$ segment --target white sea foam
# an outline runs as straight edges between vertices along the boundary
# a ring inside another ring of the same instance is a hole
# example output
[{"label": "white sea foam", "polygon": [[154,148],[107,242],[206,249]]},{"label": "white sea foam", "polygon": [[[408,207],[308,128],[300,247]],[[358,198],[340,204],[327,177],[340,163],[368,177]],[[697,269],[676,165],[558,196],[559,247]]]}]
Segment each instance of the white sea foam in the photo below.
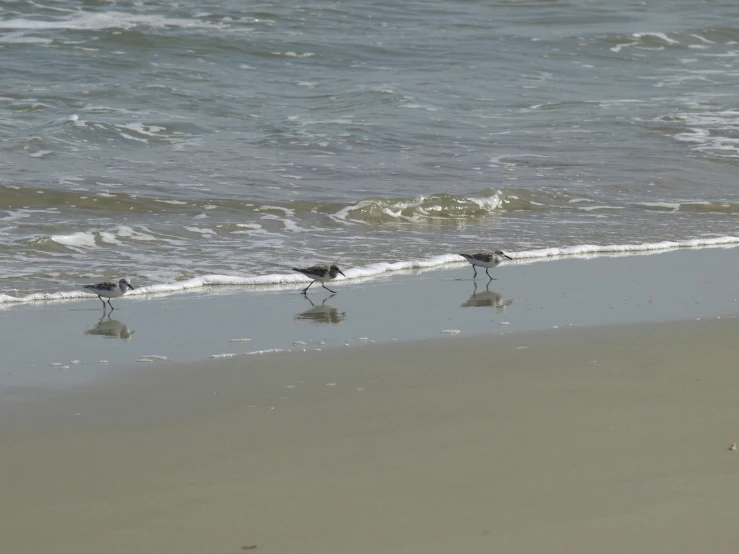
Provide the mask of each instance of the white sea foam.
[{"label": "white sea foam", "polygon": [[209,236],[216,235],[215,231],[211,229],[192,226],[185,226],[184,228],[189,231],[193,233],[196,233],[201,234],[205,236]]},{"label": "white sea foam", "polygon": [[[129,226],[121,225],[114,228],[113,230],[118,237],[128,238],[132,240],[147,241],[164,240],[162,239],[157,239],[152,235],[135,230]],[[170,241],[174,243],[176,241]],[[142,228],[142,229],[149,230],[144,228]]]},{"label": "white sea foam", "polygon": [[176,200],[155,199],[152,199],[156,202],[169,204],[174,205],[187,205],[188,203],[189,202]]},{"label": "white sea foam", "polygon": [[220,359],[251,355],[260,355],[273,353],[284,352],[290,352],[290,350],[280,349],[264,349],[266,350],[261,350],[239,353],[227,353],[213,354],[208,357],[214,359]]},{"label": "white sea foam", "polygon": [[0,43],[25,44],[49,44],[53,42],[52,39],[43,38],[37,37],[30,37],[25,35],[25,33],[8,33],[0,37]]},{"label": "white sea foam", "polygon": [[623,48],[631,46],[635,46],[639,44],[639,42],[632,42],[628,43],[625,43],[619,44],[614,47],[610,48],[611,51],[618,53]]},{"label": "white sea foam", "polygon": [[91,248],[96,246],[95,237],[92,233],[86,232],[79,232],[68,235],[51,235],[51,240],[59,244],[66,246],[74,247]]},{"label": "white sea foam", "polygon": [[532,260],[544,258],[563,257],[576,257],[603,254],[633,254],[657,252],[680,248],[717,247],[722,246],[739,245],[739,237],[729,236],[701,239],[689,239],[678,241],[665,241],[653,243],[618,245],[582,245],[567,247],[557,247],[513,253],[508,253],[516,260]]},{"label": "white sea foam", "polygon": [[[508,251],[514,262],[528,263],[555,258],[589,258],[604,255],[627,255],[648,254],[682,248],[726,247],[739,246],[739,236],[724,236],[722,237],[689,239],[678,241],[665,241],[652,243],[611,245],[581,245],[549,248],[516,252]],[[128,292],[126,296],[131,297],[161,294],[181,293],[213,286],[242,286],[258,288],[263,291],[283,289],[288,286],[305,283],[309,279],[298,273],[275,273],[266,275],[252,276],[224,275],[206,275],[185,280],[137,287],[134,291]],[[337,281],[362,281],[393,273],[441,268],[448,265],[465,263],[458,254],[445,254],[429,258],[395,262],[382,262],[343,270],[347,278],[338,277]],[[37,293],[24,296],[14,296],[0,293],[0,305],[50,301],[69,301],[96,296],[91,293],[80,290],[51,293]]]},{"label": "white sea foam", "polygon": [[111,244],[118,245],[123,244],[118,240],[117,240],[114,234],[107,232],[102,231],[104,232],[100,232],[100,237],[101,241]]},{"label": "white sea foam", "polygon": [[501,206],[502,201],[502,197],[499,193],[490,197],[468,197],[467,199],[472,202],[478,205],[482,209],[491,212],[497,209]]},{"label": "white sea foam", "polygon": [[643,207],[677,211],[681,208],[681,204],[676,202],[642,202],[638,204]]},{"label": "white sea foam", "polygon": [[678,114],[682,119],[687,127],[683,132],[677,134],[673,137],[678,141],[695,143],[694,149],[725,157],[739,157],[739,139],[732,136],[739,121],[739,110],[721,110],[717,111],[687,112]]},{"label": "white sea foam", "polygon": [[133,123],[121,125],[117,125],[117,127],[127,129],[138,133],[143,135],[154,136],[158,136],[157,133],[161,131],[165,131],[167,128],[154,125],[147,125],[143,123],[139,122],[133,122]]},{"label": "white sea foam", "polygon": [[661,32],[644,32],[642,33],[635,33],[631,34],[636,38],[651,37],[655,37],[660,39],[670,44],[679,44],[679,41],[670,38],[665,34]]},{"label": "white sea foam", "polygon": [[331,216],[333,219],[348,222],[362,223],[376,218],[381,214],[390,218],[418,222],[429,219],[454,217],[458,217],[461,211],[473,212],[479,209],[486,213],[492,213],[502,205],[503,197],[499,190],[489,196],[471,196],[462,198],[451,204],[443,195],[427,196],[419,196],[412,199],[399,200],[375,199],[363,200],[343,208]]},{"label": "white sea foam", "polygon": [[300,227],[295,221],[287,218],[282,218],[272,214],[264,214],[260,219],[267,220],[272,220],[281,222],[284,226],[285,230],[293,232],[306,232],[310,229]]},{"label": "white sea foam", "polygon": [[620,210],[625,208],[618,206],[596,205],[598,206],[581,206],[576,209],[583,211],[609,210]]},{"label": "white sea foam", "polygon": [[131,140],[147,143],[148,139],[141,138],[133,136],[123,132],[120,133],[122,137]]},{"label": "white sea foam", "polygon": [[31,210],[20,209],[22,210],[11,210],[5,211],[0,213],[4,213],[8,215],[0,217],[0,221],[8,222],[13,221],[19,219],[26,218],[31,216]]},{"label": "white sea foam", "polygon": [[139,26],[157,28],[173,27],[188,28],[205,28],[216,29],[225,27],[222,25],[203,21],[198,19],[170,18],[158,15],[132,14],[112,11],[102,13],[76,12],[68,17],[51,20],[29,19],[8,19],[0,21],[0,29],[5,30],[31,31],[44,30],[99,30],[113,28],[131,29]]}]

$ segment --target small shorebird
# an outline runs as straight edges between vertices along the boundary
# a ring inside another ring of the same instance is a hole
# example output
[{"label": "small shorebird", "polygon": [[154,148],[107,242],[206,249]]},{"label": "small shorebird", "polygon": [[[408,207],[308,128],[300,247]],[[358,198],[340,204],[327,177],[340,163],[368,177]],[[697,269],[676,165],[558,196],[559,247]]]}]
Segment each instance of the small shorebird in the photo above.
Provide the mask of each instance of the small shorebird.
[{"label": "small shorebird", "polygon": [[128,289],[134,290],[128,279],[124,277],[120,279],[117,283],[111,282],[103,282],[92,285],[85,285],[82,287],[86,290],[96,294],[103,304],[105,311],[105,301],[103,297],[108,298],[108,304],[111,308],[111,312],[114,308],[110,302],[110,298],[116,298],[124,295]]},{"label": "small shorebird", "polygon": [[321,282],[322,286],[334,294],[336,292],[325,286],[325,281],[329,281],[335,279],[339,273],[345,277],[346,277],[337,265],[318,265],[305,268],[291,268],[294,270],[314,280],[301,292],[305,295],[312,284],[316,281]]},{"label": "small shorebird", "polygon": [[491,280],[493,279],[488,272],[488,268],[493,268],[497,266],[505,259],[513,259],[500,250],[496,250],[493,252],[484,252],[472,254],[460,253],[459,255],[465,258],[473,267],[474,273],[473,280],[477,275],[476,266],[486,267],[486,273]]}]

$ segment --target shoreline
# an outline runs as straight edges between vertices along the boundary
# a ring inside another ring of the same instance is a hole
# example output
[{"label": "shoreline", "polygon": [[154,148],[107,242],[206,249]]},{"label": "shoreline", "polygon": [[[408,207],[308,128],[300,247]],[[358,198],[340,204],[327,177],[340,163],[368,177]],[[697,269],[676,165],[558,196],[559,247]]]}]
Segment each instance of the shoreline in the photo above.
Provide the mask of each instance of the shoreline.
[{"label": "shoreline", "polygon": [[[653,243],[612,245],[585,244],[567,247],[554,247],[525,251],[511,252],[514,264],[520,266],[541,262],[656,255],[684,250],[730,249],[739,247],[739,237],[729,235],[702,239],[667,240]],[[169,283],[152,284],[140,286],[128,297],[158,297],[189,292],[196,292],[215,287],[236,287],[243,292],[246,286],[248,292],[259,293],[287,291],[310,281],[302,275],[289,271],[284,274],[277,273],[247,276],[212,274]],[[449,253],[411,261],[383,262],[346,269],[349,285],[365,284],[380,279],[432,271],[450,270],[467,264],[458,254]],[[62,291],[55,293],[31,293],[24,296],[15,296],[0,292],[0,310],[31,304],[67,302],[95,298],[94,294],[77,289],[70,291]],[[341,279],[336,283],[345,282]]]},{"label": "shoreline", "polygon": [[[322,290],[303,298],[298,289],[245,294],[242,288],[184,295],[118,298],[113,316],[102,318],[97,298],[59,304],[36,304],[0,311],[0,340],[5,356],[4,371],[0,373],[0,395],[20,389],[74,387],[122,372],[156,370],[164,365],[285,350],[308,351],[352,347],[359,345],[472,336],[491,336],[552,329],[737,316],[739,288],[724,276],[739,273],[739,260],[732,249],[716,248],[674,251],[646,256],[606,257],[558,260],[529,264],[504,264],[494,269],[495,281],[471,280],[471,266],[394,275],[362,283],[332,282],[339,294],[333,296]],[[44,347],[39,350],[25,328],[44,338]]]}]

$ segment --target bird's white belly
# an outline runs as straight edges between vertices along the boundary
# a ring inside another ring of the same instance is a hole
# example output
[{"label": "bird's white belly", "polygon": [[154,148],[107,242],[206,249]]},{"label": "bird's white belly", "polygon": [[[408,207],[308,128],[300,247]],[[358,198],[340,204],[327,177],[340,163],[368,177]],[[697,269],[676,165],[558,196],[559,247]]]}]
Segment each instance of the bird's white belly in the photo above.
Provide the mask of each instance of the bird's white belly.
[{"label": "bird's white belly", "polygon": [[100,296],[110,298],[116,298],[122,296],[123,292],[119,289],[115,289],[110,291],[106,290],[87,289]]},{"label": "bird's white belly", "polygon": [[483,260],[470,259],[469,262],[473,264],[471,265],[475,265],[487,268],[492,268],[497,266],[500,262],[496,260],[492,260],[488,262],[482,261]]}]

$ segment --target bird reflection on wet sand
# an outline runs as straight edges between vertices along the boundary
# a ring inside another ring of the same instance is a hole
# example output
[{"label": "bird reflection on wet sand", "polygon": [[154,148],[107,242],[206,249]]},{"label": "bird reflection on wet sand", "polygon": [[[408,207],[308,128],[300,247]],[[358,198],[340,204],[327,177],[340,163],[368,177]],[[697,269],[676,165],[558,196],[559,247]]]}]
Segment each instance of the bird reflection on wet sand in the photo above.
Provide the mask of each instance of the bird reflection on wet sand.
[{"label": "bird reflection on wet sand", "polygon": [[489,290],[489,283],[485,287],[485,291],[477,293],[477,282],[474,285],[473,293],[466,302],[461,305],[463,307],[493,307],[505,312],[506,307],[512,303],[512,300],[504,300],[502,295],[496,292]]},{"label": "bird reflection on wet sand", "polygon": [[109,315],[106,317],[101,318],[96,325],[89,329],[85,330],[85,335],[96,335],[108,338],[114,338],[126,340],[129,340],[135,331],[130,331],[127,325],[117,320],[112,320]]},{"label": "bird reflection on wet sand", "polygon": [[294,316],[295,320],[308,320],[322,324],[340,324],[345,317],[346,312],[340,312],[335,308],[329,305],[326,305],[326,301],[336,295],[330,295],[317,305],[307,296],[303,296],[311,304],[311,308]]}]

